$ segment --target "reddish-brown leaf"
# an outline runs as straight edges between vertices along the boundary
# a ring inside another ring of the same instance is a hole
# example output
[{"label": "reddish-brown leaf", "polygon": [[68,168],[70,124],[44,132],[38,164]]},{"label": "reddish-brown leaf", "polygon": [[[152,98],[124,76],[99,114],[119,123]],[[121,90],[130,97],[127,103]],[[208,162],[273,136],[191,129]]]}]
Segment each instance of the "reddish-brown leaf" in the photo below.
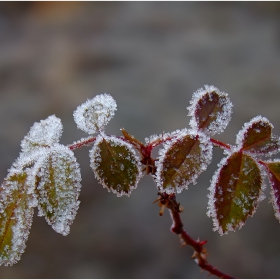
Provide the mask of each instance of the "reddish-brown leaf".
[{"label": "reddish-brown leaf", "polygon": [[262,193],[261,189],[262,185],[262,179],[260,170],[254,159],[248,155],[244,154],[240,151],[234,153],[222,161],[220,169],[217,171],[212,180],[212,184],[210,188],[211,192],[209,202],[210,214],[213,218],[214,222],[215,230],[217,230],[222,234],[226,233],[229,231],[242,227],[248,217],[253,215],[260,199]]},{"label": "reddish-brown leaf", "polygon": [[168,193],[180,192],[184,189],[186,189],[190,183],[195,183],[198,175],[206,169],[212,158],[212,145],[208,138],[203,135],[197,135],[186,130],[181,133],[160,151],[161,156],[156,163],[157,166],[156,179],[157,184],[160,191],[164,191]]},{"label": "reddish-brown leaf", "polygon": [[231,116],[232,103],[230,101],[227,94],[219,91],[218,89],[212,86],[205,86],[205,89],[201,89],[194,93],[193,98],[190,103],[193,104],[188,108],[189,114],[192,118],[190,122],[190,126],[195,129],[202,131],[207,134],[212,135],[222,132],[225,128],[230,120]]},{"label": "reddish-brown leaf", "polygon": [[266,164],[269,174],[269,179],[271,186],[272,190],[271,192],[273,205],[275,212],[275,216],[280,222],[280,160],[278,159],[279,160],[275,160],[272,162],[268,162],[267,165]]},{"label": "reddish-brown leaf", "polygon": [[255,154],[263,154],[270,155],[278,151],[280,146],[279,143],[279,138],[272,135],[273,125],[264,117],[259,116],[254,118],[249,122],[245,124],[242,130],[238,133],[237,138],[237,144],[241,146],[242,149]]}]

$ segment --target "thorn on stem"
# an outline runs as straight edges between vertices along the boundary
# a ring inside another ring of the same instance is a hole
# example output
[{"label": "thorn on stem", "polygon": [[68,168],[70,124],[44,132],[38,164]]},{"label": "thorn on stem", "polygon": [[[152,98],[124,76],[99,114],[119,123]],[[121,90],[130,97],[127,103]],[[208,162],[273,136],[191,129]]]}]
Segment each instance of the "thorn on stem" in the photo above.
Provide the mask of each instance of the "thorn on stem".
[{"label": "thorn on stem", "polygon": [[161,205],[160,211],[159,214],[161,216],[163,216],[165,207],[165,205]]},{"label": "thorn on stem", "polygon": [[158,202],[158,204],[160,208],[160,210],[159,215],[162,216],[163,216],[164,212],[164,210],[166,206],[163,202],[164,202],[161,196],[157,198],[153,203],[154,203]]},{"label": "thorn on stem", "polygon": [[152,203],[155,203],[161,200],[161,197],[159,197]]},{"label": "thorn on stem", "polygon": [[191,259],[197,259],[198,253],[197,251],[194,251],[193,256],[192,254]]},{"label": "thorn on stem", "polygon": [[181,235],[179,237],[180,239],[181,247],[183,247],[187,245],[188,245],[186,241],[183,239]]}]

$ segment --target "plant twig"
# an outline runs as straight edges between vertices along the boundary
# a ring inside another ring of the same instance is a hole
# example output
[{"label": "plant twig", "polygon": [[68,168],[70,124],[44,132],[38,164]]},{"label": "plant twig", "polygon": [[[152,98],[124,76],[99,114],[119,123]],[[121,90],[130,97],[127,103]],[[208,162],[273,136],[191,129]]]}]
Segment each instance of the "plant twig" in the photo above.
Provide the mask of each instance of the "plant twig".
[{"label": "plant twig", "polygon": [[191,246],[194,250],[192,257],[196,262],[202,269],[207,271],[211,274],[216,276],[220,278],[228,279],[232,279],[234,278],[222,272],[208,263],[207,260],[207,252],[204,246],[207,242],[206,240],[203,241],[195,240],[184,230],[182,221],[181,220],[180,214],[183,210],[182,206],[180,206],[180,203],[177,203],[175,194],[159,193],[160,197],[154,202],[158,202],[161,208],[160,213],[161,217],[163,214],[164,208],[168,208],[170,212],[173,223],[171,229],[172,232],[180,236],[183,242],[183,245],[187,245]]},{"label": "plant twig", "polygon": [[70,150],[74,150],[84,146],[87,146],[94,142],[96,139],[96,137],[93,137],[91,136],[87,138],[84,138],[78,141],[73,143],[73,144],[68,145],[68,147]]},{"label": "plant twig", "polygon": [[231,146],[230,145],[215,139],[211,138],[210,139],[210,140],[214,145],[223,149],[227,149],[227,150],[231,149]]}]

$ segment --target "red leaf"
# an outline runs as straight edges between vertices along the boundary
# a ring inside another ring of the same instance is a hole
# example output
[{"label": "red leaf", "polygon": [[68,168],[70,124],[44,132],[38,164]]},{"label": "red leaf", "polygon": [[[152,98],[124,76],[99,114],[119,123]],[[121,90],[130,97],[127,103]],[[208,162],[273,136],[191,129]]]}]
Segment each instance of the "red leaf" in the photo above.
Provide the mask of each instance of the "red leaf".
[{"label": "red leaf", "polygon": [[176,137],[159,152],[161,155],[159,159],[156,163],[157,168],[156,177],[157,184],[160,191],[164,191],[168,193],[173,193],[175,192],[180,193],[182,190],[187,188],[190,183],[195,183],[198,176],[204,171],[205,171],[212,158],[212,145],[208,138],[203,134],[196,134],[187,130],[182,130]]},{"label": "red leaf", "polygon": [[272,135],[273,126],[265,117],[257,116],[247,123],[245,123],[243,129],[238,133],[236,142],[242,149],[254,154],[261,154],[270,155],[278,151],[280,146],[278,138]]},{"label": "red leaf", "polygon": [[213,218],[215,228],[213,229],[218,231],[222,234],[232,231],[243,226],[248,217],[253,215],[258,204],[262,197],[261,196],[262,179],[260,169],[254,159],[248,155],[242,153],[242,151],[232,153],[228,158],[222,160],[220,169],[213,175],[212,183],[210,188],[211,192],[209,198],[209,213]]},{"label": "red leaf", "polygon": [[189,114],[192,118],[190,122],[190,125],[192,128],[200,130],[207,134],[212,135],[222,132],[225,128],[230,120],[231,116],[232,103],[230,101],[227,94],[219,91],[218,89],[212,86],[205,86],[205,90],[201,89],[194,93],[192,100],[189,102],[192,104],[189,108],[188,106]]},{"label": "red leaf", "polygon": [[275,216],[280,222],[280,161],[279,159],[272,162],[268,162],[266,165],[267,168],[269,173],[269,179],[272,189],[272,193],[271,191],[273,205],[275,212]]}]

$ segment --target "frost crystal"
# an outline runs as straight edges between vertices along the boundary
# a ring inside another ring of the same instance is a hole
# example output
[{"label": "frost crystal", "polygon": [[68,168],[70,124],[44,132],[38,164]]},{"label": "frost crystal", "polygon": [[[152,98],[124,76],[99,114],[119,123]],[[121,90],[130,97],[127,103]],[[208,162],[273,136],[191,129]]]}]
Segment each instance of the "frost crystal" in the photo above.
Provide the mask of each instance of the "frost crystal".
[{"label": "frost crystal", "polygon": [[239,148],[244,148],[248,152],[254,155],[261,155],[270,156],[278,152],[280,146],[280,142],[279,138],[275,136],[271,133],[273,126],[267,118],[260,116],[256,116],[248,122],[244,124],[242,129],[238,133],[236,139],[236,143]]},{"label": "frost crystal", "polygon": [[264,177],[264,172],[260,165],[251,157],[240,150],[237,150],[232,152],[228,157],[222,159],[218,165],[218,169],[213,176],[211,182],[209,198],[207,215],[213,219],[214,231],[218,231],[221,235],[241,228],[249,216],[253,216],[260,201],[264,200],[264,196],[263,192],[265,188]]},{"label": "frost crystal", "polygon": [[275,216],[278,220],[280,223],[280,159],[276,159],[266,162],[266,166],[269,180],[271,187],[271,199],[273,207],[275,212]]},{"label": "frost crystal", "polygon": [[109,192],[111,191],[118,196],[124,196],[122,195],[130,196],[132,190],[137,188],[138,183],[142,175],[140,160],[136,154],[131,144],[124,142],[124,141],[113,136],[108,136],[100,134],[97,138],[92,149],[91,149],[89,154],[90,158],[90,165],[94,172],[96,178]]},{"label": "frost crystal", "polygon": [[28,178],[32,172],[29,168],[24,171],[17,170],[11,170],[6,178],[0,188],[0,265],[12,265],[17,262],[24,251],[32,222],[33,212],[34,212],[33,207],[35,207],[37,203],[34,193],[35,182],[34,177]]},{"label": "frost crystal", "polygon": [[209,139],[205,134],[186,129],[169,134],[173,137],[170,141],[164,143],[163,148],[159,152],[159,159],[156,163],[157,171],[155,176],[155,180],[158,188],[161,192],[173,193],[175,192],[180,193],[183,189],[187,189],[189,184],[195,184],[198,176],[204,171],[205,171],[212,158],[212,144]]},{"label": "frost crystal", "polygon": [[70,231],[70,227],[76,215],[80,203],[78,199],[81,187],[80,182],[81,180],[80,169],[73,152],[68,148],[63,145],[55,144],[45,155],[45,156],[38,161],[34,167],[37,173],[38,181],[37,191],[39,216],[45,216],[46,220],[52,227],[55,231],[63,235],[67,235]]},{"label": "frost crystal", "polygon": [[61,120],[54,115],[50,116],[46,119],[39,122],[34,123],[29,132],[24,138],[21,143],[22,151],[24,153],[29,153],[41,147],[46,146],[50,146],[55,143],[59,142],[59,140],[61,136],[63,128],[61,121]]},{"label": "frost crystal", "polygon": [[180,129],[177,130],[170,133],[169,132],[167,133],[164,132],[159,135],[157,135],[155,134],[145,138],[145,142],[146,144],[150,144],[150,143],[159,141],[160,142],[162,141],[164,143],[169,143],[172,139],[176,138],[178,134],[180,134],[182,130],[178,130]]},{"label": "frost crystal", "polygon": [[114,115],[117,108],[117,104],[110,94],[104,94],[98,95],[92,99],[87,101],[81,105],[77,107],[73,114],[77,127],[87,133],[92,134],[105,130],[103,129]]},{"label": "frost crystal", "polygon": [[189,124],[192,128],[196,130],[201,129],[205,133],[211,136],[212,135],[221,133],[225,129],[229,122],[231,118],[232,110],[232,106],[233,106],[228,97],[228,94],[220,91],[220,90],[213,86],[205,85],[205,89],[201,88],[194,93],[189,107],[187,107],[189,113],[188,115],[192,117]]}]

